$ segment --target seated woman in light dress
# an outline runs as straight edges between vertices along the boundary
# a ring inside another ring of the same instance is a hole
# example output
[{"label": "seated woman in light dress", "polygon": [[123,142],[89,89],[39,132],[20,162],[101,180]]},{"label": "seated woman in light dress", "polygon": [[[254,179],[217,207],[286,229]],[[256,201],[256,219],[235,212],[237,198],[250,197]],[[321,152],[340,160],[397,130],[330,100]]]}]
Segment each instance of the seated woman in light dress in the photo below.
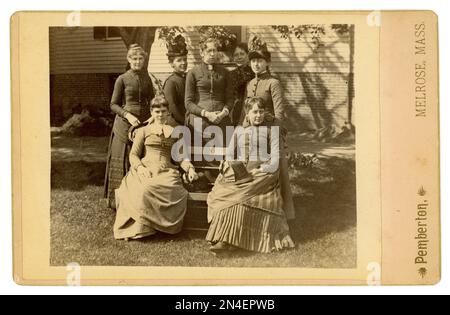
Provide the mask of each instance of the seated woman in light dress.
[{"label": "seated woman in light dress", "polygon": [[163,96],[156,96],[151,103],[151,109],[152,119],[148,125],[137,129],[130,154],[130,160],[131,168],[116,191],[116,201],[117,213],[114,228],[114,235],[116,239],[140,239],[154,234],[158,231],[170,234],[175,234],[181,231],[187,208],[187,201],[188,193],[183,186],[179,170],[179,166],[185,171],[190,182],[198,178],[194,167],[189,161],[185,160],[178,165],[174,163],[171,154],[172,146],[179,140],[171,136],[177,124],[169,116],[168,103]]},{"label": "seated woman in light dress", "polygon": [[[206,238],[213,246],[209,249],[217,254],[222,252],[239,248],[254,252],[267,253],[285,248],[293,248],[294,244],[291,238],[286,216],[283,207],[283,201],[280,188],[280,174],[279,165],[280,155],[279,146],[280,140],[279,129],[273,116],[268,113],[264,101],[256,96],[246,100],[245,107],[246,117],[250,125],[243,130],[246,132],[236,132],[233,143],[237,145],[237,152],[233,156],[237,155],[238,159],[227,158],[221,165],[221,173],[217,179],[214,188],[208,196],[208,216],[210,227]],[[235,151],[231,146],[231,151]]]}]

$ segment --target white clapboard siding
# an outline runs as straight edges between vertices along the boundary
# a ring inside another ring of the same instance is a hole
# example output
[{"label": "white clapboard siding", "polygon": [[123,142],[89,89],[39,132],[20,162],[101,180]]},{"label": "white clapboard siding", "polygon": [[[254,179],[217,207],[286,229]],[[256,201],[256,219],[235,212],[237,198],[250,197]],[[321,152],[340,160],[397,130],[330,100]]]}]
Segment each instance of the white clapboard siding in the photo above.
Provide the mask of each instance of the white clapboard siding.
[{"label": "white clapboard siding", "polygon": [[[316,129],[320,127],[316,120],[323,122],[325,117],[329,116],[333,125],[342,126],[348,119],[348,80],[350,69],[350,35],[339,36],[330,26],[325,26],[325,35],[321,35],[322,46],[318,49],[314,47],[311,34],[305,34],[305,38],[299,39],[292,35],[286,39],[282,38],[280,33],[269,26],[249,26],[243,29],[247,40],[256,34],[266,42],[272,57],[271,69],[279,78],[284,88],[286,99],[288,103],[287,114],[289,118],[290,130],[303,129]],[[305,76],[314,81],[308,88],[308,96],[300,76]]]},{"label": "white clapboard siding", "polygon": [[[266,42],[272,54],[272,67],[275,72],[332,72],[349,73],[349,53],[348,36],[340,37],[330,28],[326,28],[326,35],[321,36],[324,46],[315,51],[310,47],[310,38],[308,34],[306,40],[299,40],[293,36],[284,40],[277,31],[268,26],[250,26],[245,28],[246,40],[254,34],[261,36]],[[117,73],[122,72],[126,63],[126,48],[121,40],[94,40],[92,27],[70,28],[55,27],[50,29],[51,74],[70,73]],[[149,67],[149,71],[153,73],[170,73],[172,70],[167,60],[167,49],[163,41],[157,39],[152,46]],[[194,32],[192,28],[186,27],[187,31],[184,35],[187,40],[189,52],[188,58],[189,68],[200,61],[198,42],[199,44],[199,34]]]},{"label": "white clapboard siding", "polygon": [[[273,71],[283,73],[313,72],[336,73],[349,73],[350,60],[349,35],[339,36],[329,27],[325,27],[326,34],[321,36],[323,46],[316,50],[311,45],[311,34],[306,34],[304,39],[298,39],[293,36],[287,39],[282,38],[280,33],[269,26],[249,26],[244,28],[244,36],[243,40],[246,41],[253,35],[259,35],[267,43],[268,47],[272,54],[272,67]],[[163,41],[156,39],[151,52],[149,66],[149,71],[155,74],[158,78],[165,77],[165,73],[170,74],[172,70],[167,60],[167,49]],[[199,41],[199,34],[195,32],[192,28],[187,28],[188,32],[184,35],[188,43],[189,54],[188,56],[189,68],[200,61],[200,53],[198,45]]]},{"label": "white clapboard siding", "polygon": [[349,60],[350,52],[348,35],[340,36],[333,30],[329,26],[325,26],[325,35],[321,35],[321,39],[323,46],[316,50],[309,33],[305,34],[305,38],[299,39],[292,35],[286,39],[282,38],[280,33],[269,26],[248,26],[246,29],[246,38],[248,39],[255,35],[260,36],[267,44],[268,48],[272,55],[272,67],[275,72],[281,72],[285,73],[294,72],[332,72],[349,73]]},{"label": "white clapboard siding", "polygon": [[[271,69],[279,78],[284,88],[287,101],[289,105],[287,109],[293,129],[299,128],[318,129],[317,118],[328,114],[336,125],[342,125],[348,118],[348,79],[350,68],[350,35],[340,36],[328,26],[324,26],[326,34],[321,36],[322,46],[318,49],[313,48],[310,34],[306,34],[305,38],[300,40],[292,36],[287,39],[282,38],[280,33],[269,26],[247,26],[242,28],[242,41],[246,42],[252,35],[259,35],[267,44],[272,56]],[[50,68],[51,74],[101,74],[105,73],[114,74],[123,72],[126,65],[126,49],[122,40],[94,40],[93,27],[65,28],[50,28]],[[168,62],[166,44],[155,35],[156,39],[152,46],[148,69],[155,77],[163,82],[173,72]],[[200,36],[192,27],[184,27],[186,31],[185,36],[188,46],[189,53],[188,57],[189,69],[201,61],[200,56],[199,44]],[[306,75],[311,83],[307,92],[301,77]]]},{"label": "white clapboard siding", "polygon": [[50,70],[51,74],[71,74],[94,73],[119,73],[123,72],[126,66],[126,48],[122,40],[94,40],[94,27],[79,27],[73,28],[53,27],[49,29],[50,35],[50,50],[51,56],[50,61]]}]

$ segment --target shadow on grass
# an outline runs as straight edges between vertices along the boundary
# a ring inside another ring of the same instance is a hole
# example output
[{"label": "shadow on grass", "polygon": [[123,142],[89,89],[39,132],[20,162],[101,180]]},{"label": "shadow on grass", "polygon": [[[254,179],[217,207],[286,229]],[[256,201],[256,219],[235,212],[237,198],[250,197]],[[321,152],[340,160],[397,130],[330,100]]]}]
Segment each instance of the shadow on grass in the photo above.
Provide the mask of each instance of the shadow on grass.
[{"label": "shadow on grass", "polygon": [[356,199],[356,187],[355,164],[354,160],[332,157],[321,159],[319,164],[308,169],[298,170],[291,170],[291,184],[294,190],[294,203],[296,206],[296,219],[290,223],[292,236],[297,243],[304,243],[316,240],[333,233],[344,231],[350,228],[356,227],[357,222]]},{"label": "shadow on grass", "polygon": [[62,189],[72,191],[80,191],[89,186],[102,186],[104,181],[106,162],[98,162],[90,161],[90,162],[82,160],[83,161],[52,161],[51,176],[51,189]]}]

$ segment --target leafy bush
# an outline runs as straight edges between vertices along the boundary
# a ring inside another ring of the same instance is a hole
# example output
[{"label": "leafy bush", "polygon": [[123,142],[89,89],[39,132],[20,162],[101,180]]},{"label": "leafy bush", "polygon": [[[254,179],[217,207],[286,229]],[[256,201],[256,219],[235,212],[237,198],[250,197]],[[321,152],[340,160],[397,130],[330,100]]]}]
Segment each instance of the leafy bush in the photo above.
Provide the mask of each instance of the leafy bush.
[{"label": "leafy bush", "polygon": [[99,111],[91,113],[88,109],[84,109],[80,113],[76,113],[71,116],[64,124],[59,131],[65,134],[77,136],[105,136],[109,134],[111,130],[113,122],[111,118]]}]

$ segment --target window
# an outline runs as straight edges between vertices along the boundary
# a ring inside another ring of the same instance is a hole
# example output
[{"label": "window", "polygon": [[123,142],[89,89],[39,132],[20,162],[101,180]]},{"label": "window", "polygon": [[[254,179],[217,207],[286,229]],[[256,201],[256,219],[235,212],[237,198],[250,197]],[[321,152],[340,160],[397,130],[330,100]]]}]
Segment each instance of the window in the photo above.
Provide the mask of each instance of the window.
[{"label": "window", "polygon": [[94,39],[97,40],[120,40],[121,38],[120,32],[118,27],[94,27]]}]

